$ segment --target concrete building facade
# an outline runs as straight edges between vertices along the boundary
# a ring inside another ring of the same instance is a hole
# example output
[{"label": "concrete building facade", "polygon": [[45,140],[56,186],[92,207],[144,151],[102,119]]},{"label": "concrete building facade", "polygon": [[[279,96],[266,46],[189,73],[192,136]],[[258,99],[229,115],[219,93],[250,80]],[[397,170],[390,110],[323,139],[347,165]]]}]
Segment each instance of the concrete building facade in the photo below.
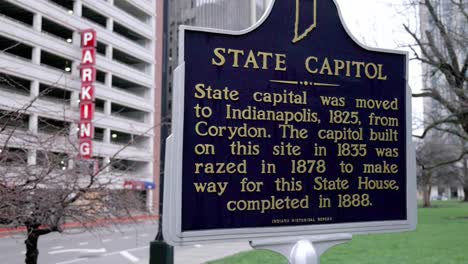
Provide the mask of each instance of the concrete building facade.
[{"label": "concrete building facade", "polygon": [[[153,192],[155,179],[159,174],[159,155],[155,155],[159,150],[159,133],[158,129],[160,100],[161,65],[156,62],[161,56],[161,36],[162,11],[157,8],[157,0],[0,0],[0,110],[6,113],[22,107],[34,99],[34,107],[27,110],[21,119],[21,129],[36,134],[54,133],[49,124],[70,130],[70,135],[76,134],[79,117],[80,65],[81,54],[80,39],[80,31],[93,28],[97,33],[96,78],[95,86],[94,147],[93,158],[102,164],[106,163],[117,164],[107,167],[105,173],[116,179],[115,190],[124,189],[124,182],[143,183],[139,187],[149,209],[154,206],[155,196]],[[39,150],[32,148],[27,151],[28,164],[35,164],[40,158]]]}]

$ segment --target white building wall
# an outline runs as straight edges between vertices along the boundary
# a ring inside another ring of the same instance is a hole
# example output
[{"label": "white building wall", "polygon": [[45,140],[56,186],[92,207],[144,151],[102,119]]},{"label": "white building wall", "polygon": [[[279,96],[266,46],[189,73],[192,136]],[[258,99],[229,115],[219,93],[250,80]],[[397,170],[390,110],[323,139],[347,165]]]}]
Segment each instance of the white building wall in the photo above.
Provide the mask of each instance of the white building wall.
[{"label": "white building wall", "polygon": [[[154,123],[155,47],[155,16],[156,0],[75,0],[72,10],[68,10],[53,1],[45,0],[4,0],[3,3],[12,4],[35,14],[32,27],[5,15],[0,14],[0,36],[28,45],[33,47],[31,61],[5,52],[0,52],[0,73],[18,77],[31,81],[31,94],[19,94],[0,88],[0,109],[7,110],[18,109],[37,96],[40,83],[50,85],[71,92],[70,99],[67,103],[45,99],[40,97],[34,108],[28,109],[30,132],[38,132],[38,118],[44,117],[75,122],[79,119],[78,97],[80,88],[79,67],[81,57],[80,30],[91,28],[97,30],[97,38],[99,42],[106,45],[106,55],[97,54],[96,68],[106,74],[104,82],[95,82],[96,98],[103,103],[103,111],[95,113],[94,126],[104,129],[102,141],[94,141],[94,155],[107,160],[122,148],[124,144],[113,142],[112,131],[136,135],[145,135],[147,144],[131,145],[119,154],[117,158],[140,162],[134,174],[121,176],[121,180],[135,180],[153,182],[153,148],[154,144],[153,131]],[[45,19],[57,23],[74,31],[71,43],[52,34],[42,31]],[[45,65],[41,58],[43,52],[54,54],[72,61],[71,73]],[[108,18],[105,26],[99,25],[83,17],[83,6]],[[142,45],[114,31],[116,23],[128,28],[144,40],[146,44]],[[112,83],[112,76],[134,83],[136,87],[146,87],[140,89],[144,94],[135,93],[133,89],[116,88]],[[141,62],[137,69],[113,58],[116,49]],[[135,110],[135,118],[130,118],[113,109],[117,105]],[[143,21],[127,10],[117,7],[118,1],[138,13],[144,14],[148,18]],[[35,151],[31,150],[28,156],[28,162],[35,163]]]}]

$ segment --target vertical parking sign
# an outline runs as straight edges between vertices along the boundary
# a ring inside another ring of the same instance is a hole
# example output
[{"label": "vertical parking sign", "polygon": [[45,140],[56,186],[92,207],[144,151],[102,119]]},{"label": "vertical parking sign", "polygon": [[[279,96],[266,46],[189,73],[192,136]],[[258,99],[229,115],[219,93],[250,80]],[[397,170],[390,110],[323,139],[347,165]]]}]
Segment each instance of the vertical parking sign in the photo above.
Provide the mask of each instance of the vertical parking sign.
[{"label": "vertical parking sign", "polygon": [[94,116],[94,101],[95,89],[94,84],[96,77],[96,70],[95,66],[96,60],[96,47],[97,43],[96,36],[96,31],[92,29],[88,29],[81,32],[81,37],[82,55],[80,69],[81,88],[80,89],[80,113],[79,136],[79,153],[81,158],[86,160],[91,159],[93,151],[92,141],[94,134],[94,129],[92,121]]}]

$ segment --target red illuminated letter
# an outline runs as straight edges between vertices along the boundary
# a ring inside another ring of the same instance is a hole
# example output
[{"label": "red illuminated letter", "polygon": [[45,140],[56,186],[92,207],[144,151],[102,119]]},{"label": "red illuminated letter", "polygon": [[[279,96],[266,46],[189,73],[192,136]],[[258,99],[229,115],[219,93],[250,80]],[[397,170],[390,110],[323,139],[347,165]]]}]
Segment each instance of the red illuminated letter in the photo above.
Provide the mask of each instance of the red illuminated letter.
[{"label": "red illuminated letter", "polygon": [[96,38],[96,31],[92,30],[93,29],[90,29],[82,31],[82,43],[81,41],[82,47],[95,47],[97,43]]}]

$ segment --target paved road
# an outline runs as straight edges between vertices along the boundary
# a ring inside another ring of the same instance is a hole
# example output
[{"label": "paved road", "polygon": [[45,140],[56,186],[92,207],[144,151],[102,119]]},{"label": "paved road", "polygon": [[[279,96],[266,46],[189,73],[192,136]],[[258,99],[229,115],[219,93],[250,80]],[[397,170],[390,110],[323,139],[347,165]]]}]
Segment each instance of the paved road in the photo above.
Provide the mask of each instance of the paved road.
[{"label": "paved road", "polygon": [[[134,226],[120,226],[112,229],[101,229],[91,233],[78,230],[70,230],[63,234],[54,233],[41,237],[39,243],[40,254],[39,259],[39,264],[59,264],[84,263],[103,264],[116,263],[114,264],[136,263],[148,257],[148,243],[154,238],[156,230],[156,224],[141,224]],[[24,256],[25,250],[24,241],[24,237],[20,235],[16,235],[11,238],[0,238],[0,247],[1,263],[16,264],[20,264],[24,263]]]},{"label": "paved road", "polygon": [[[111,229],[101,229],[92,233],[75,230],[68,231],[64,234],[53,233],[40,238],[39,245],[40,254],[39,259],[39,264],[86,264],[90,263],[95,264],[139,264],[148,263],[149,253],[148,245],[151,240],[153,240],[156,232],[156,223],[143,223],[133,226],[126,225]],[[230,243],[226,244],[206,245],[198,245],[190,247],[175,248],[175,263],[179,264],[197,264],[216,259],[250,249],[247,243]],[[0,263],[15,264],[23,264],[25,250],[24,241],[24,237],[19,234],[9,238],[0,238]]]}]

